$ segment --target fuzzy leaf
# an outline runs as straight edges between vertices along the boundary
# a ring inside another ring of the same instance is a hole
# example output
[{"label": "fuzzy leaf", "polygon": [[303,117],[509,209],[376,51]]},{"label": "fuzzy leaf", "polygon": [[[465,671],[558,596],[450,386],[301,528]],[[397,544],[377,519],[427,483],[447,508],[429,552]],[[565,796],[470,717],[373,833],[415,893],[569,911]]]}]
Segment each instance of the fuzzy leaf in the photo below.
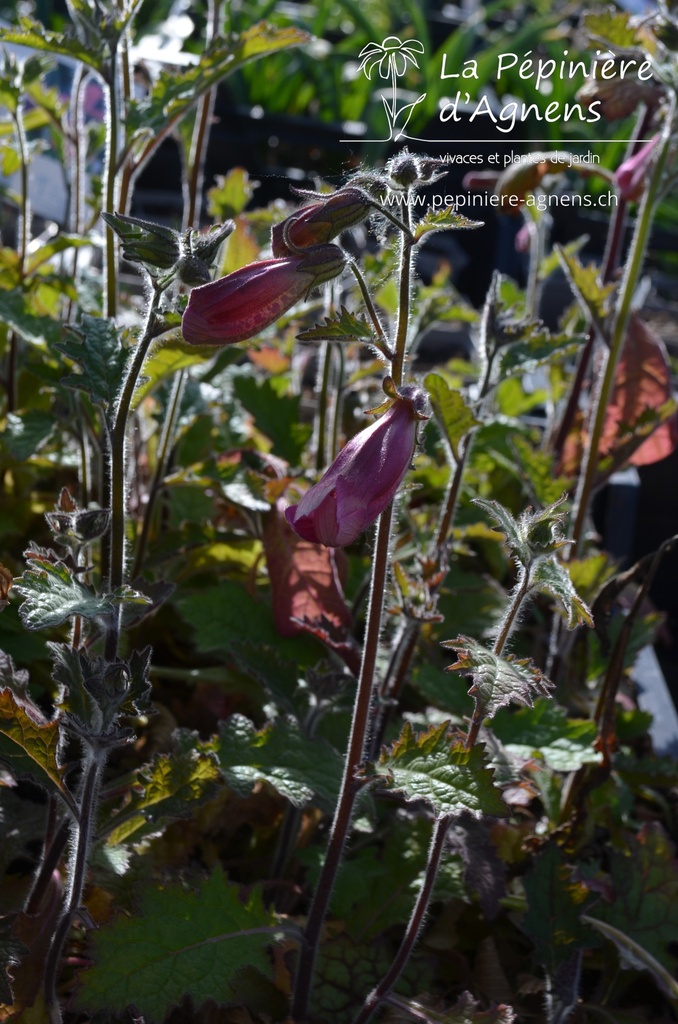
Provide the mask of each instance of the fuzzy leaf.
[{"label": "fuzzy leaf", "polygon": [[29,342],[42,345],[46,342],[52,347],[61,338],[62,328],[60,321],[54,320],[49,316],[39,315],[31,310],[29,297],[22,289],[0,289],[0,323],[5,324]]},{"label": "fuzzy leaf", "polygon": [[590,948],[598,943],[588,927],[581,922],[581,915],[596,900],[583,884],[573,879],[571,870],[558,846],[552,842],[534,859],[532,868],[524,877],[524,885],[529,907],[522,920],[521,926],[535,944],[535,959],[545,966],[550,975],[554,975],[560,965],[566,961],[575,950]]},{"label": "fuzzy leaf", "polygon": [[577,299],[584,313],[601,333],[603,331],[604,323],[609,312],[609,300],[615,289],[615,284],[601,284],[599,277],[599,268],[594,262],[584,267],[575,253],[568,253],[556,247],[564,272]]},{"label": "fuzzy leaf", "polygon": [[503,710],[498,713],[493,722],[493,732],[509,753],[525,761],[531,760],[536,755],[542,757],[547,766],[554,770],[566,772],[575,771],[587,763],[598,763],[602,756],[595,750],[596,726],[592,720],[568,719],[566,710],[551,700],[538,699],[532,707],[521,708],[514,712]]},{"label": "fuzzy leaf", "polygon": [[83,391],[94,401],[108,408],[113,405],[122,381],[128,353],[122,346],[119,332],[113,322],[86,314],[77,329],[73,329],[65,341],[56,346],[60,352],[79,366],[81,372],[68,374],[61,383],[70,388]]},{"label": "fuzzy leaf", "polygon": [[308,34],[293,26],[279,28],[265,21],[249,27],[237,37],[222,36],[204,51],[198,64],[178,73],[176,69],[163,71],[154,83],[149,95],[139,102],[132,103],[128,119],[129,131],[142,130],[145,134],[155,132],[180,119],[200,97],[234,71],[250,61],[310,41]]},{"label": "fuzzy leaf", "polygon": [[613,942],[620,955],[620,962],[622,966],[637,970],[648,970],[662,992],[675,1004],[678,1000],[678,983],[666,968],[654,958],[651,954],[628,935],[611,925],[594,917],[587,915],[583,915],[581,920],[592,926],[606,938]]},{"label": "fuzzy leaf", "polygon": [[42,23],[32,18],[23,17],[19,19],[20,29],[4,28],[0,31],[0,40],[43,52],[64,56],[76,62],[80,62],[100,72],[103,65],[104,50],[97,50],[84,44],[73,34],[48,31]]},{"label": "fuzzy leaf", "polygon": [[297,464],[310,437],[312,428],[308,424],[301,422],[300,407],[300,397],[296,395],[279,394],[271,380],[266,379],[259,383],[252,375],[235,377],[234,390],[243,407],[254,417],[256,427],[272,441],[274,454],[281,456],[293,465]]},{"label": "fuzzy leaf", "polygon": [[402,1006],[406,1012],[402,1013],[396,1008],[389,1008],[382,1018],[384,1024],[411,1024],[415,1020],[422,1021],[426,1024],[515,1024],[517,1016],[511,1007],[503,1004],[485,1010],[481,1009],[481,1003],[475,1000],[469,992],[464,992],[453,1006],[445,1009],[433,1008],[411,1000],[397,1000],[397,1006]]},{"label": "fuzzy leaf", "polygon": [[595,907],[595,917],[618,929],[639,945],[675,975],[677,960],[671,949],[678,927],[678,864],[672,844],[658,823],[651,823],[642,827],[636,836],[628,837],[623,850],[613,850],[610,863],[610,874],[613,889],[610,902],[600,900]]},{"label": "fuzzy leaf", "polygon": [[300,672],[296,662],[283,659],[277,647],[249,641],[234,641],[229,647],[240,671],[260,683],[279,710],[299,719],[305,717],[308,711],[309,694],[307,688],[300,684]]},{"label": "fuzzy leaf", "polygon": [[8,764],[16,778],[29,777],[52,791],[56,788],[62,794],[68,794],[63,781],[64,770],[61,765],[58,754],[61,740],[60,720],[47,721],[35,704],[25,700],[19,700],[11,690],[3,688],[0,692],[0,760]]},{"label": "fuzzy leaf", "polygon": [[139,382],[134,393],[132,408],[136,409],[145,397],[157,389],[160,384],[174,376],[179,371],[193,365],[206,363],[207,359],[203,351],[185,343],[178,329],[163,336],[163,342],[157,342],[149,358],[144,362],[143,377]]},{"label": "fuzzy leaf", "polygon": [[426,800],[437,815],[459,813],[465,810],[476,816],[482,815],[503,816],[508,812],[499,792],[494,786],[492,770],[486,764],[483,748],[478,744],[469,751],[450,737],[448,723],[443,723],[417,736],[408,721],[399,737],[391,747],[384,749],[377,763],[367,765],[363,772],[365,777],[381,779],[386,788],[404,793],[407,800]]},{"label": "fuzzy leaf", "polygon": [[338,315],[331,317],[326,317],[323,324],[317,324],[312,328],[303,331],[296,336],[298,341],[319,341],[323,340],[336,341],[374,341],[374,332],[368,320],[362,315],[353,313],[341,306]]},{"label": "fuzzy leaf", "polygon": [[40,558],[32,558],[22,577],[15,580],[15,590],[25,598],[18,612],[26,629],[39,630],[59,625],[75,614],[88,619],[95,619],[109,613],[116,604],[124,602],[149,603],[149,599],[125,585],[111,595],[98,595],[89,587],[80,582],[63,562],[54,562]]},{"label": "fuzzy leaf", "polygon": [[136,782],[130,798],[124,805],[119,815],[108,819],[105,824],[114,826],[106,838],[110,846],[124,842],[133,834],[136,842],[147,832],[156,831],[159,823],[191,816],[197,804],[213,796],[222,778],[215,755],[211,752],[200,748],[193,734],[183,734],[182,748],[170,754],[158,754],[150,764],[139,769]]},{"label": "fuzzy leaf", "polygon": [[534,368],[551,362],[556,356],[562,358],[576,351],[584,339],[566,334],[554,335],[542,327],[532,327],[530,331],[522,338],[504,348],[499,361],[500,380],[513,373],[523,373]]},{"label": "fuzzy leaf", "polygon": [[536,696],[548,696],[552,685],[529,659],[518,659],[512,655],[505,657],[498,655],[474,640],[461,636],[453,640],[444,642],[443,646],[457,651],[458,661],[445,669],[449,672],[458,672],[473,675],[473,684],[468,692],[474,699],[477,709],[483,718],[494,716],[499,709],[514,701],[532,706]]},{"label": "fuzzy leaf", "polygon": [[3,433],[3,443],[12,458],[21,462],[27,461],[38,452],[50,439],[54,432],[55,424],[54,414],[37,409],[30,409],[24,412],[7,414],[6,423]]},{"label": "fuzzy leaf", "polygon": [[572,629],[581,624],[593,627],[593,622],[590,610],[582,599],[577,594],[570,578],[568,570],[556,557],[552,557],[539,560],[532,570],[531,581],[533,588],[552,597],[561,604],[566,614],[568,628]]},{"label": "fuzzy leaf", "polygon": [[182,617],[193,627],[195,644],[203,652],[228,650],[231,642],[243,640],[273,644],[279,639],[274,629],[270,612],[264,603],[249,595],[241,585],[233,580],[223,579],[218,586],[204,588],[191,592],[186,590],[177,601]]},{"label": "fuzzy leaf", "polygon": [[311,738],[304,734],[295,721],[283,719],[269,724],[259,731],[249,720],[240,715],[234,715],[225,722],[221,723],[216,750],[220,765],[230,786],[242,796],[249,795],[256,780],[265,780],[296,806],[303,806],[316,797],[323,807],[332,807],[338,793],[343,767],[343,758],[327,742],[317,737]]},{"label": "fuzzy leaf", "polygon": [[583,29],[592,39],[609,44],[618,49],[636,49],[639,44],[638,31],[631,21],[631,16],[624,11],[618,11],[611,7],[595,11],[585,11],[583,15]]},{"label": "fuzzy leaf", "polygon": [[450,446],[456,462],[460,460],[459,444],[474,428],[482,423],[473,414],[467,404],[461,391],[452,389],[440,375],[435,373],[429,373],[424,380],[424,385],[429,395],[432,407],[439,425]]},{"label": "fuzzy leaf", "polygon": [[222,1003],[231,1001],[238,972],[250,967],[269,977],[272,968],[266,950],[274,939],[274,916],[265,910],[258,892],[251,892],[245,903],[239,899],[240,888],[226,880],[221,869],[217,869],[196,893],[174,886],[147,890],[142,898],[139,915],[131,917],[120,914],[112,923],[92,933],[92,956],[95,966],[79,974],[80,985],[75,1001],[79,1009],[122,1014],[131,1004],[139,1008],[149,1024],[158,1024],[189,993],[197,1006],[210,998]]},{"label": "fuzzy leaf", "polygon": [[525,539],[519,523],[513,516],[510,511],[497,501],[477,498],[473,502],[485,510],[497,523],[513,553],[525,564],[530,560],[530,553],[526,546]]},{"label": "fuzzy leaf", "polygon": [[430,208],[414,228],[414,236],[417,241],[426,235],[437,231],[446,230],[475,229],[484,226],[484,222],[472,220],[455,211],[454,205],[439,209]]},{"label": "fuzzy leaf", "polygon": [[17,669],[11,657],[3,651],[0,651],[0,687],[10,689],[14,695],[22,700],[28,700],[28,695],[29,674],[26,669]]}]

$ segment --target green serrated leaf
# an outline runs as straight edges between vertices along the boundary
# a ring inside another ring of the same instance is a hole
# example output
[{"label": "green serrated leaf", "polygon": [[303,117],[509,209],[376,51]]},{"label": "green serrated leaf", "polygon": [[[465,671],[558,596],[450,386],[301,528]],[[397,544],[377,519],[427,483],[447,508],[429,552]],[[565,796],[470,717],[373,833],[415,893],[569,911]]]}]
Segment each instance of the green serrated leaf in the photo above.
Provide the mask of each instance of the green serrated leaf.
[{"label": "green serrated leaf", "polygon": [[609,867],[612,888],[611,901],[599,901],[595,907],[595,917],[616,928],[644,949],[674,975],[677,961],[672,949],[678,925],[678,862],[673,845],[659,823],[653,822],[643,826],[636,836],[627,836],[623,849],[611,851]]},{"label": "green serrated leaf", "polygon": [[161,384],[172,377],[179,371],[194,365],[204,364],[213,356],[213,352],[208,355],[202,350],[196,351],[196,346],[188,346],[183,340],[179,329],[163,336],[163,341],[157,342],[151,354],[144,363],[143,376],[135,390],[132,405],[133,410],[137,408],[143,400]]},{"label": "green serrated leaf", "polygon": [[477,745],[468,750],[451,738],[447,722],[416,736],[408,721],[395,744],[383,751],[378,762],[366,766],[363,773],[366,778],[379,778],[385,787],[404,793],[407,800],[425,799],[437,814],[457,814],[465,810],[477,816],[483,814],[502,817],[508,811],[493,780],[493,772],[486,764],[483,746]]},{"label": "green serrated leaf", "polygon": [[50,790],[56,789],[63,795],[68,795],[63,780],[64,770],[60,762],[58,754],[61,741],[61,728],[58,718],[48,722],[37,707],[25,699],[18,699],[10,689],[2,689],[0,693],[0,760],[5,762],[17,778],[30,777]]},{"label": "green serrated leaf", "polygon": [[207,191],[208,213],[217,223],[222,223],[239,215],[246,207],[253,195],[258,183],[250,179],[247,170],[242,167],[234,167],[225,175],[217,175],[214,180],[216,184]]},{"label": "green serrated leaf", "polygon": [[582,921],[592,926],[606,938],[613,942],[619,953],[622,966],[637,970],[648,970],[660,989],[674,1005],[678,1003],[678,983],[665,967],[660,963],[645,949],[628,935],[613,926],[590,915],[582,915]]},{"label": "green serrated leaf", "polygon": [[554,476],[554,467],[552,455],[535,447],[525,438],[517,435],[510,441],[520,459],[520,468],[528,483],[529,491],[540,504],[547,505],[557,502],[572,486],[572,480],[566,477]]},{"label": "green serrated leaf", "polygon": [[261,684],[280,710],[299,719],[308,713],[309,695],[308,688],[300,684],[300,673],[296,662],[283,659],[279,651],[273,646],[250,642],[234,641],[229,648],[240,670],[247,675]]},{"label": "green serrated leaf", "polygon": [[555,357],[563,358],[575,352],[583,343],[584,337],[573,337],[568,333],[553,335],[546,329],[533,327],[521,338],[503,348],[499,362],[499,371],[500,379],[514,373],[523,373],[545,364],[551,363]]},{"label": "green serrated leaf", "polygon": [[612,284],[603,285],[599,278],[599,266],[593,262],[584,268],[577,256],[555,246],[562,266],[571,287],[584,313],[602,334],[604,330],[604,324],[609,312],[609,302],[616,286]]},{"label": "green serrated leaf", "polygon": [[457,651],[458,661],[445,669],[447,671],[473,675],[473,684],[468,692],[474,699],[479,714],[484,718],[493,717],[499,709],[514,701],[531,706],[537,696],[548,696],[552,687],[551,683],[529,659],[518,659],[514,655],[500,656],[478,642],[467,637],[461,636],[453,640],[444,642],[443,646]]},{"label": "green serrated leaf", "polygon": [[563,854],[555,843],[550,843],[534,860],[532,868],[523,879],[529,908],[522,919],[521,926],[535,944],[535,959],[545,967],[552,977],[560,965],[577,949],[587,949],[597,944],[594,934],[581,920],[582,914],[591,906],[595,899],[581,882],[573,880],[570,866],[566,862]]},{"label": "green serrated leaf", "polygon": [[193,592],[184,592],[177,602],[183,618],[193,627],[195,644],[202,652],[227,651],[232,641],[237,640],[261,641],[271,643],[277,642],[270,611],[263,603],[250,596],[239,583],[224,578],[217,587],[208,588]]},{"label": "green serrated leaf", "polygon": [[59,351],[80,366],[80,373],[73,373],[62,379],[62,384],[70,388],[84,391],[95,401],[109,408],[113,405],[119,391],[128,357],[128,353],[122,346],[119,331],[111,320],[85,315],[78,327],[65,341],[56,346]]},{"label": "green serrated leaf", "polygon": [[323,324],[317,324],[312,328],[304,330],[297,335],[297,341],[319,341],[323,340],[336,341],[374,341],[374,332],[370,324],[364,316],[351,312],[342,305],[339,312],[335,317],[326,317]]},{"label": "green serrated leaf", "polygon": [[92,956],[95,966],[81,973],[76,999],[77,1007],[91,1012],[100,1010],[122,1014],[131,1004],[138,1007],[150,1024],[157,1024],[188,994],[197,1006],[209,998],[223,1004],[233,1000],[235,981],[240,971],[250,967],[270,978],[271,963],[266,951],[276,936],[275,917],[264,909],[259,891],[250,891],[245,902],[240,899],[240,887],[227,881],[221,869],[217,869],[196,893],[176,886],[147,890],[141,898],[139,914],[131,918],[120,914],[112,923],[92,933]]},{"label": "green serrated leaf", "polygon": [[461,391],[452,389],[440,374],[430,373],[424,378],[424,385],[429,395],[434,413],[442,431],[450,446],[456,462],[460,462],[460,453],[459,444],[475,427],[480,425],[481,421],[474,416]]},{"label": "green serrated leaf", "polygon": [[39,249],[29,254],[26,261],[26,273],[34,273],[36,269],[55,256],[72,248],[81,248],[92,244],[91,240],[85,237],[64,233],[60,233],[50,241],[40,245]]},{"label": "green serrated leaf", "polygon": [[237,376],[234,381],[234,390],[243,407],[254,417],[257,428],[271,440],[274,454],[280,455],[293,465],[297,464],[312,433],[311,425],[301,422],[300,409],[300,396],[280,394],[270,379],[265,379],[259,384],[253,376]]},{"label": "green serrated leaf", "polygon": [[91,588],[80,582],[63,562],[54,562],[40,558],[33,558],[22,576],[14,581],[16,591],[25,598],[18,612],[25,627],[30,630],[44,629],[59,625],[72,616],[78,615],[88,619],[95,619],[108,614],[116,604],[125,602],[150,603],[148,598],[125,585],[111,595],[97,595]]},{"label": "green serrated leaf", "polygon": [[159,824],[191,816],[197,805],[214,795],[222,778],[215,754],[200,745],[194,733],[182,737],[184,748],[169,754],[158,754],[150,764],[139,769],[131,797],[119,812],[106,820],[108,846],[120,845],[134,835],[136,843],[146,834],[158,829]]},{"label": "green serrated leaf", "polygon": [[23,289],[14,289],[0,290],[0,323],[5,324],[27,341],[39,345],[46,343],[51,346],[55,345],[61,336],[62,326],[60,322],[48,316],[38,315],[31,308],[29,295]]},{"label": "green serrated leaf", "polygon": [[308,737],[293,720],[283,719],[269,724],[259,731],[249,720],[240,715],[234,715],[220,725],[217,751],[221,768],[230,786],[243,796],[249,795],[256,780],[265,780],[296,806],[303,806],[315,798],[320,805],[331,809],[336,801],[343,768],[343,758],[327,742],[318,737]]},{"label": "green serrated leaf", "polygon": [[149,95],[139,102],[132,103],[127,121],[130,131],[141,131],[148,136],[171,123],[178,121],[197,101],[204,94],[230,74],[251,60],[308,42],[311,36],[296,27],[278,27],[265,22],[261,22],[248,28],[237,37],[221,37],[204,51],[198,64],[181,72],[163,71],[155,82]]},{"label": "green serrated leaf", "polygon": [[530,561],[530,553],[528,549],[520,521],[515,519],[511,512],[497,501],[479,498],[475,498],[474,503],[485,510],[497,523],[513,553],[517,556],[524,566]]},{"label": "green serrated leaf", "polygon": [[576,771],[585,764],[599,763],[602,757],[595,749],[596,727],[594,722],[589,720],[569,719],[566,710],[551,700],[540,699],[535,702],[533,707],[522,708],[512,712],[505,710],[498,712],[493,722],[493,731],[504,747],[515,756],[526,761],[538,756],[542,758],[548,767],[556,771]]},{"label": "green serrated leaf", "polygon": [[633,24],[630,14],[609,7],[602,10],[584,12],[582,22],[583,31],[593,39],[609,44],[613,47],[620,49],[635,48],[639,47],[638,28]]},{"label": "green serrated leaf", "polygon": [[447,230],[475,229],[484,226],[484,222],[472,220],[456,212],[454,206],[450,206],[440,209],[430,208],[414,228],[414,236],[417,241],[426,235],[436,231]]},{"label": "green serrated leaf", "polygon": [[2,445],[6,448],[13,459],[22,462],[28,461],[35,454],[50,440],[55,428],[55,419],[53,414],[36,409],[32,409],[18,413],[8,413],[2,439]]},{"label": "green serrated leaf", "polygon": [[102,60],[105,51],[100,48],[88,47],[72,34],[48,31],[42,23],[29,17],[19,18],[20,29],[4,28],[0,29],[0,41],[16,44],[40,51],[65,56],[101,72],[103,65]]},{"label": "green serrated leaf", "polygon": [[590,610],[576,592],[571,580],[567,567],[555,557],[540,559],[535,565],[530,577],[533,588],[552,597],[561,605],[565,612],[568,628],[572,629],[582,624],[592,627],[593,622]]}]

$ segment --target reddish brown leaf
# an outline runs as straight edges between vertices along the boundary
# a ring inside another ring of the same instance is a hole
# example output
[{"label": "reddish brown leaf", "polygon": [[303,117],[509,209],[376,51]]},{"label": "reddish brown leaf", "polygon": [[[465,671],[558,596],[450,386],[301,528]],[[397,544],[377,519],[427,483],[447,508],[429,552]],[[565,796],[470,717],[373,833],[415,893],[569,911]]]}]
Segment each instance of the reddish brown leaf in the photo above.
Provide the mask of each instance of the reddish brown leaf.
[{"label": "reddish brown leaf", "polygon": [[600,456],[615,454],[618,448],[625,447],[629,435],[637,425],[644,434],[652,421],[652,413],[656,414],[657,427],[628,457],[628,462],[635,465],[646,465],[660,460],[671,454],[678,445],[678,425],[675,414],[662,422],[661,410],[672,398],[670,371],[666,352],[662,339],[636,313],[632,313],[624,346],[615,374],[615,387],[608,409],[600,450]]},{"label": "reddish brown leaf", "polygon": [[272,591],[274,619],[278,630],[283,636],[293,636],[305,631],[302,620],[331,626],[343,635],[351,620],[339,579],[333,549],[301,539],[286,522],[279,503],[265,518],[263,539]]}]

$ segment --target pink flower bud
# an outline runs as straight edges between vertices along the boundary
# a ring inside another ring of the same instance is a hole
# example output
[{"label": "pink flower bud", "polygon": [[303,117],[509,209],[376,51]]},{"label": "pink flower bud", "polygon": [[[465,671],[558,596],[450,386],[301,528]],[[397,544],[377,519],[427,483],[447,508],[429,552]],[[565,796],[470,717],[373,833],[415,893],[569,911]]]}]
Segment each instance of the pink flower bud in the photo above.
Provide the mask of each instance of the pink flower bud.
[{"label": "pink flower bud", "polygon": [[637,152],[621,164],[614,175],[614,180],[623,199],[630,202],[638,199],[643,193],[648,170],[651,163],[654,149],[660,139],[658,134]]},{"label": "pink flower bud", "polygon": [[297,249],[323,243],[328,243],[342,232],[364,220],[370,212],[371,204],[369,197],[360,189],[353,187],[346,187],[315,203],[302,207],[283,221],[273,226],[271,236],[273,256],[280,257],[295,253]]},{"label": "pink flower bud", "polygon": [[186,343],[197,345],[224,345],[242,341],[253,337],[272,324],[314,287],[341,274],[347,260],[337,245],[317,245],[307,249],[303,254],[277,259],[270,259],[248,265],[218,280],[193,289],[182,320],[182,332]]},{"label": "pink flower bud", "polygon": [[299,504],[288,507],[285,513],[287,521],[303,539],[332,547],[348,546],[362,532],[373,523],[395,495],[409,468],[414,452],[417,420],[425,418],[426,395],[413,385],[399,389],[399,396],[385,414],[373,424],[356,435],[348,442],[320,480],[302,498]]}]

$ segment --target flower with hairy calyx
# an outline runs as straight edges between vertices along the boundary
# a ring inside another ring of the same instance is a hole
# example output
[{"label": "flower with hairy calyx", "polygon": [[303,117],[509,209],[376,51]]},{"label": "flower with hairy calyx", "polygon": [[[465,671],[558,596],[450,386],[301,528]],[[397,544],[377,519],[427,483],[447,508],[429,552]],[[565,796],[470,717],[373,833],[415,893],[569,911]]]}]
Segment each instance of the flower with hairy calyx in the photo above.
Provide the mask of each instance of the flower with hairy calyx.
[{"label": "flower with hairy calyx", "polygon": [[632,156],[625,160],[614,173],[614,181],[618,188],[620,194],[623,199],[630,202],[639,199],[643,192],[653,158],[655,148],[661,136],[656,135]]},{"label": "flower with hairy calyx", "polygon": [[272,249],[274,256],[279,257],[294,254],[310,246],[329,242],[344,231],[366,219],[375,203],[362,189],[349,186],[326,196],[317,195],[318,201],[302,207],[281,222],[273,226],[271,234]]},{"label": "flower with hairy calyx", "polygon": [[396,390],[391,381],[392,404],[376,422],[351,438],[322,477],[302,498],[298,504],[288,507],[285,513],[287,520],[297,533],[306,540],[332,547],[344,546],[351,543],[378,518],[397,492],[410,466],[414,451],[418,421],[426,418],[427,395],[415,385],[406,385]]},{"label": "flower with hairy calyx", "polygon": [[346,264],[345,254],[338,246],[329,244],[309,247],[297,255],[260,261],[241,268],[221,279],[193,289],[182,320],[182,333],[187,344],[217,346],[239,342],[253,337],[272,324],[296,303],[300,301],[315,287],[341,274]]}]

